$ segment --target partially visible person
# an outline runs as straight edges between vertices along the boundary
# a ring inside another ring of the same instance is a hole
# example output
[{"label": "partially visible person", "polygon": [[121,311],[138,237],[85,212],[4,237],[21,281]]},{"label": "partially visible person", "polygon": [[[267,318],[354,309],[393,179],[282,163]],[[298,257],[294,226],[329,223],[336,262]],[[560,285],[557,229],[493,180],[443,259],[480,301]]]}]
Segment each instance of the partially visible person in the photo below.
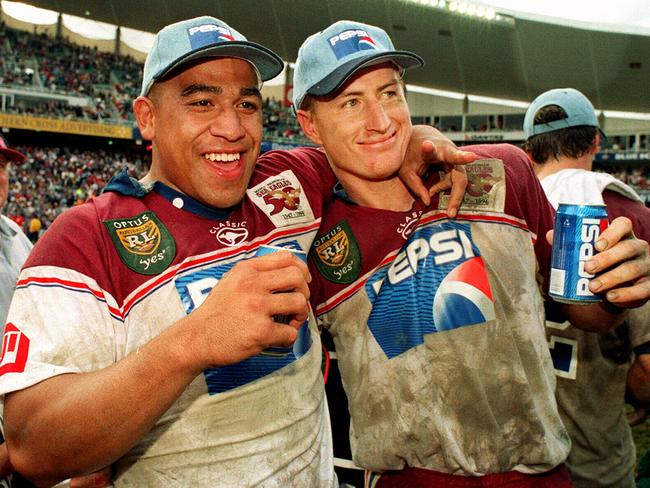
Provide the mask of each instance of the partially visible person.
[{"label": "partially visible person", "polygon": [[[12,163],[22,163],[25,158],[23,154],[9,147],[4,138],[0,135],[0,320],[0,329],[4,331],[4,326],[12,296],[13,296],[20,270],[32,248],[32,244],[17,224],[1,213],[7,200],[9,188],[9,176]],[[12,470],[7,451],[7,447],[4,441],[4,429],[2,429],[0,441],[0,477],[2,483],[7,484],[11,481],[10,475]],[[0,404],[0,429],[3,425],[2,409]]]},{"label": "partially visible person", "polygon": [[10,303],[21,268],[32,248],[31,242],[15,222],[2,214],[2,210],[7,200],[9,188],[9,176],[11,169],[11,163],[21,163],[26,158],[23,154],[9,147],[4,138],[0,135],[0,271],[0,329],[4,330],[4,326]]},{"label": "partially visible person", "polygon": [[[558,413],[554,397],[554,376],[544,332],[544,305],[538,277],[548,274],[550,247],[544,236],[552,227],[553,212],[524,152],[508,144],[464,147],[484,158],[466,167],[470,183],[458,216],[451,221],[444,211],[446,198],[436,196],[429,207],[416,200],[396,175],[405,158],[411,130],[410,115],[403,90],[402,71],[423,64],[416,54],[396,50],[382,28],[343,20],[308,38],[299,49],[294,78],[294,105],[304,133],[323,148],[340,183],[323,213],[323,222],[311,250],[312,301],[321,324],[332,334],[351,415],[350,437],[354,463],[369,470],[378,487],[450,487],[455,486],[564,487],[572,485],[563,463],[569,451],[569,440]],[[604,289],[615,303],[629,305],[648,300],[649,245],[632,237],[629,221],[618,218],[602,235],[598,254],[586,265],[591,271],[617,266],[590,283],[591,290]],[[565,313],[582,315],[581,326],[599,328],[606,320],[626,315],[597,306],[559,306]]]},{"label": "partially visible person", "polygon": [[38,240],[42,226],[42,221],[36,213],[33,213],[29,221],[28,237],[31,242],[34,243]]},{"label": "partially visible person", "polygon": [[[625,411],[626,389],[628,400],[641,412],[650,404],[650,304],[632,311],[624,323],[609,332],[601,334],[581,330],[565,321],[546,320],[546,330],[557,378],[556,395],[561,416],[571,436],[572,446],[567,462],[574,484],[580,488],[630,488],[635,486],[636,453],[634,441]],[[604,137],[593,106],[586,96],[575,88],[552,89],[538,96],[530,105],[524,118],[525,148],[549,200],[555,209],[562,203],[607,205],[609,219],[624,216],[631,219],[636,237],[650,241],[650,211],[632,188],[609,174],[593,172],[593,162]]]}]

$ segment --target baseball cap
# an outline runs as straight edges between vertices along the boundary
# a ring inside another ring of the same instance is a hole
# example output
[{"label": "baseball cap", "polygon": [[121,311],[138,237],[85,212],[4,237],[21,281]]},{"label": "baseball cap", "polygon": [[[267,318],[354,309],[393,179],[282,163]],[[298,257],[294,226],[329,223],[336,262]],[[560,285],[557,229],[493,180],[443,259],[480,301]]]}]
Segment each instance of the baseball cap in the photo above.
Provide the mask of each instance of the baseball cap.
[{"label": "baseball cap", "polygon": [[295,111],[299,109],[306,95],[323,96],[334,93],[359,69],[386,61],[391,61],[403,69],[424,65],[423,58],[411,52],[395,50],[392,41],[384,30],[378,27],[351,21],[338,21],[326,29],[307,38],[299,50],[294,72],[293,101]]},{"label": "baseball cap", "polygon": [[188,62],[207,57],[230,57],[243,59],[251,63],[258,71],[262,81],[271,79],[280,73],[284,66],[281,58],[271,50],[259,44],[249,41],[241,34],[224,22],[209,16],[203,16],[171,24],[165,27],[156,34],[153,45],[145,61],[141,94],[146,95],[154,82],[162,78],[178,67]]},{"label": "baseball cap", "polygon": [[13,149],[9,148],[4,138],[0,135],[0,153],[7,157],[8,161],[19,162],[24,161],[26,157],[21,153]]},{"label": "baseball cap", "polygon": [[[577,90],[572,88],[563,88],[559,89],[553,89],[543,93],[533,100],[528,109],[525,115],[523,128],[526,139],[541,134],[576,126],[590,126],[600,129],[594,107],[587,97]],[[536,114],[540,109],[550,105],[556,105],[562,108],[567,114],[566,118],[545,123],[534,125],[534,119]]]}]

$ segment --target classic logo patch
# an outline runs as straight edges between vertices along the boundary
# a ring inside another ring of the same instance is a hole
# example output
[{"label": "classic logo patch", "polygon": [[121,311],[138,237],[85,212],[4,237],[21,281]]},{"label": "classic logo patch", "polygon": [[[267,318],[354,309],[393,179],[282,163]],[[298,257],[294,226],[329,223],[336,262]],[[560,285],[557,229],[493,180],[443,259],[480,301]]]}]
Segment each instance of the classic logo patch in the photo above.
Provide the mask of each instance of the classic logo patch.
[{"label": "classic logo patch", "polygon": [[343,220],[327,231],[316,238],[311,249],[311,256],[319,271],[326,279],[335,283],[350,284],[357,278],[361,270],[361,256],[358,244],[347,222]]},{"label": "classic logo patch", "polygon": [[397,232],[406,240],[413,231],[417,225],[422,212],[420,211],[415,211],[405,217],[405,221],[398,226]]},{"label": "classic logo patch", "polygon": [[314,215],[307,198],[303,193],[299,180],[290,169],[265,180],[260,184],[247,191],[248,196],[258,207],[264,211],[277,228],[289,225],[310,222],[314,220]]},{"label": "classic logo patch", "polygon": [[24,334],[12,323],[7,323],[5,329],[2,345],[2,356],[0,359],[0,375],[13,372],[20,373],[24,371],[28,355],[30,341],[28,337]]},{"label": "classic logo patch", "polygon": [[219,223],[217,226],[210,228],[210,233],[215,235],[218,242],[227,247],[234,247],[239,245],[247,239],[249,234],[248,230],[246,227],[246,222],[228,222]]},{"label": "classic logo patch", "polygon": [[175,242],[170,233],[153,212],[148,211],[130,218],[110,220],[104,222],[115,247],[121,259],[129,268],[138,273],[148,275],[157,275],[166,269],[172,261],[176,252]]},{"label": "classic logo patch", "polygon": [[[484,159],[465,165],[468,178],[468,183],[462,204],[462,208],[467,209],[474,209],[491,210],[501,212],[504,210],[505,202],[505,192],[506,188],[505,173],[502,161],[497,159]],[[449,190],[441,195],[439,209],[447,209],[449,198]]]}]

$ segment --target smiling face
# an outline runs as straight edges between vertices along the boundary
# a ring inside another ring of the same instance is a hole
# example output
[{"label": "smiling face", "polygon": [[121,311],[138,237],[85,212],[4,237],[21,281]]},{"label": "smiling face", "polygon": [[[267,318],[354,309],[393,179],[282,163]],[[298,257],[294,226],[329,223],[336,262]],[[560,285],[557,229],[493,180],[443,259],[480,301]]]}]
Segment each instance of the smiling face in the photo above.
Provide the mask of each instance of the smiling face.
[{"label": "smiling face", "polygon": [[412,129],[409,112],[399,73],[390,62],[361,70],[333,96],[326,99],[313,99],[309,110],[298,110],[298,117],[305,133],[315,142],[323,145],[338,178],[347,189],[366,181],[380,181],[395,177],[404,157]]},{"label": "smiling face", "polygon": [[243,197],[259,154],[262,135],[262,117],[261,100],[256,73],[248,61],[232,58],[216,58],[194,64],[171,78],[155,83],[147,97],[138,97],[134,103],[134,111],[143,137],[152,141],[152,166],[147,179],[160,181],[211,207],[226,208],[239,203]]}]

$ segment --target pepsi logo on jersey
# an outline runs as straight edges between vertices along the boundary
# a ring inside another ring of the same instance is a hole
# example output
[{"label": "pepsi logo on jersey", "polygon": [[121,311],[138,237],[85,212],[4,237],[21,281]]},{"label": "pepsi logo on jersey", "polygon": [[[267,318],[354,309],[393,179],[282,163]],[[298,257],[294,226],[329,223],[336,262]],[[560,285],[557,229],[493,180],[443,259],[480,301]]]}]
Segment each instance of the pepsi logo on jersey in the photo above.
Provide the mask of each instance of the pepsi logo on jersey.
[{"label": "pepsi logo on jersey", "polygon": [[433,312],[434,322],[438,331],[449,330],[465,325],[471,325],[486,322],[495,319],[494,303],[484,263],[481,257],[474,257],[453,269],[441,282],[435,295],[433,305]]},{"label": "pepsi logo on jersey", "polygon": [[[495,319],[493,296],[486,269],[478,248],[473,242],[470,224],[453,221],[419,227],[414,231],[405,245],[396,256],[390,267],[377,270],[369,279],[364,288],[373,306],[368,322],[368,327],[388,358],[395,357],[423,343],[425,335],[445,332],[471,325],[483,324]],[[401,317],[397,322],[393,317]]]}]

